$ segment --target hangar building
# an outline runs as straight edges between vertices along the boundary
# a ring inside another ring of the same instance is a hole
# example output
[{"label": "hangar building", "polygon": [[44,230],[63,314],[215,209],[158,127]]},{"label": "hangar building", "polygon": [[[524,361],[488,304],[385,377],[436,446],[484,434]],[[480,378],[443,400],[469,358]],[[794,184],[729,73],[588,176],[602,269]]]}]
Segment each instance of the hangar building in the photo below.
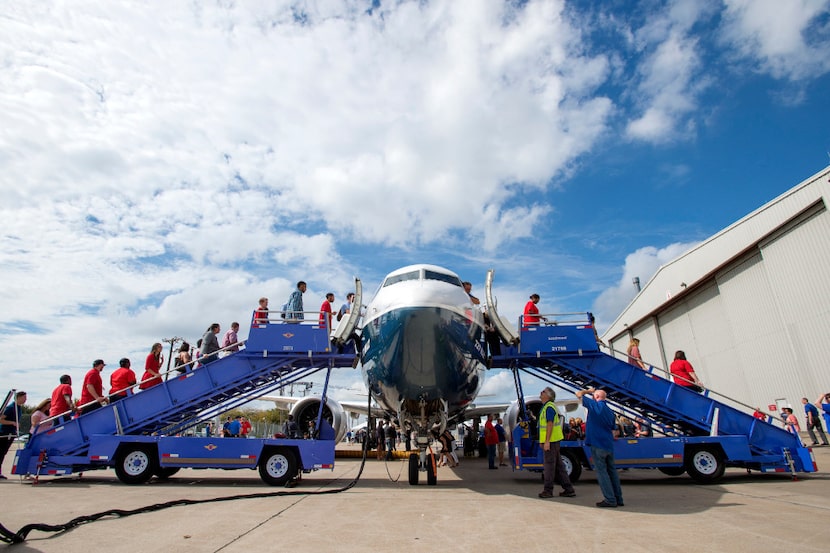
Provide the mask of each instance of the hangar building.
[{"label": "hangar building", "polygon": [[821,393],[830,392],[830,218],[827,207],[830,196],[830,166],[824,169],[660,268],[601,337],[617,354],[625,354],[631,337],[640,339],[640,351],[645,362],[667,370],[677,350],[683,350],[706,387],[742,403],[778,415],[782,406],[791,406],[803,422],[802,396],[814,403]]}]

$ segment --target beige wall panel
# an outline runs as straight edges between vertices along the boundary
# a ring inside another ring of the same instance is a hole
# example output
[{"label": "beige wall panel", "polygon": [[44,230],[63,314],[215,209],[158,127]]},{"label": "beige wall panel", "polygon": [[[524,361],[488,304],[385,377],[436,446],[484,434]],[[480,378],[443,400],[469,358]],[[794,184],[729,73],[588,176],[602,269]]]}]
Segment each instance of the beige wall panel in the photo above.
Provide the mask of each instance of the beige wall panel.
[{"label": "beige wall panel", "polygon": [[724,316],[724,311],[719,291],[714,281],[686,301],[697,353],[697,359],[689,359],[706,386],[727,396],[746,402],[750,398],[746,376],[740,368],[739,358],[734,348],[734,337],[730,319]]},{"label": "beige wall panel", "polygon": [[726,394],[763,407],[774,402],[775,398],[785,397],[792,403],[795,392],[801,385],[801,373],[792,361],[792,351],[788,344],[786,329],[780,316],[777,299],[769,282],[761,255],[757,254],[739,265],[717,276],[723,309],[723,316],[731,322],[734,339],[734,350],[738,359],[736,368],[732,369],[740,373],[741,381],[736,377],[734,385],[740,384],[748,391],[744,399],[740,389],[732,390],[732,382],[724,382]]},{"label": "beige wall panel", "polygon": [[673,359],[676,350],[683,350],[686,354],[687,358],[694,367],[698,356],[698,350],[694,338],[693,328],[687,310],[686,302],[677,304],[671,309],[658,316],[663,346],[665,350],[666,358],[669,365]]},{"label": "beige wall panel", "polygon": [[823,211],[785,234],[762,246],[764,265],[775,293],[783,326],[786,332],[787,345],[792,352],[791,364],[795,365],[801,377],[800,383],[803,387],[799,396],[805,395],[812,401],[822,392],[830,391],[830,372],[828,368],[827,344],[830,340],[830,213]]}]

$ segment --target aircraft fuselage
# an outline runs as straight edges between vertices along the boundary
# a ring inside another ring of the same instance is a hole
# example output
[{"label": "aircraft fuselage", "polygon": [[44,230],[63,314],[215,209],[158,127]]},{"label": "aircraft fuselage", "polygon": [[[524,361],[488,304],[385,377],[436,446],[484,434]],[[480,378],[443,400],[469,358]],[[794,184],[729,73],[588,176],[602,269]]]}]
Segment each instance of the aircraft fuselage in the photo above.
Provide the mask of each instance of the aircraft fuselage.
[{"label": "aircraft fuselage", "polygon": [[409,424],[420,433],[439,427],[443,430],[447,422],[460,413],[474,400],[482,385],[486,359],[483,338],[483,316],[464,290],[457,275],[443,268],[432,265],[415,265],[399,269],[389,274],[368,306],[363,318],[361,363],[367,387],[383,409],[396,415],[402,424]]}]

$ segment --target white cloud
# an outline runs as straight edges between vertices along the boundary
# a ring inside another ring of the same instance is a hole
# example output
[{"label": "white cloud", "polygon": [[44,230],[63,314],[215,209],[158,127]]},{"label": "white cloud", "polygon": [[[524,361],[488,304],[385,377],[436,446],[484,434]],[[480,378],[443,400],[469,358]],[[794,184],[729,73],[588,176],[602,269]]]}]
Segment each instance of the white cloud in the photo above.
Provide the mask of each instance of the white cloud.
[{"label": "white cloud", "polygon": [[[603,56],[588,56],[581,50],[580,31],[562,16],[563,2],[534,1],[517,8],[507,2],[404,2],[367,10],[369,3],[167,5],[161,10],[136,1],[101,8],[96,2],[76,2],[71,5],[10,2],[0,25],[3,87],[0,92],[0,158],[3,164],[0,258],[4,265],[3,320],[14,327],[36,320],[46,334],[15,338],[32,348],[39,342],[56,351],[40,364],[86,365],[92,349],[114,358],[155,340],[161,330],[194,338],[211,321],[243,318],[256,297],[276,294],[279,306],[298,279],[308,280],[311,287],[343,293],[355,272],[337,251],[342,241],[407,247],[439,240],[447,247],[475,240],[490,251],[523,235],[551,211],[542,199],[526,199],[524,190],[544,190],[574,157],[586,151],[605,127],[611,101],[593,95],[608,71]],[[105,338],[109,346],[70,347],[71,326]],[[5,366],[27,364],[23,353],[6,357]],[[190,321],[175,323],[191,307]]]},{"label": "white cloud", "polygon": [[[195,341],[210,322],[246,321],[260,295],[281,306],[299,278],[310,282],[305,301],[315,309],[327,290],[341,296],[352,287],[351,274],[382,273],[393,260],[419,261],[433,253],[468,261],[468,267],[516,263],[501,294],[506,314],[514,321],[531,290],[541,293],[553,311],[563,302],[553,281],[564,274],[593,292],[599,265],[566,253],[542,250],[561,217],[552,196],[599,140],[608,140],[613,116],[630,120],[629,137],[660,143],[693,127],[701,81],[701,46],[691,29],[706,20],[713,3],[674,2],[632,32],[634,66],[644,56],[637,75],[624,75],[629,52],[590,46],[592,29],[562,0],[511,2],[470,0],[419,2],[314,2],[166,3],[162,8],[135,1],[112,4],[79,0],[70,4],[13,0],[4,3],[0,47],[0,220],[0,343],[4,348],[0,374],[39,395],[49,392],[61,371],[79,375],[94,357],[142,356],[159,338],[179,335]],[[620,113],[625,102],[636,103],[636,114]],[[819,45],[804,41],[807,54],[820,54]],[[614,22],[628,32],[627,11]]]},{"label": "white cloud", "polygon": [[710,15],[710,4],[702,2],[681,2],[670,3],[664,11],[650,18],[644,26],[636,31],[633,38],[636,48],[644,54],[637,71],[638,75],[636,90],[639,115],[627,123],[626,133],[629,138],[658,143],[673,139],[689,132],[693,127],[693,115],[698,106],[698,97],[707,86],[708,81],[702,71],[702,48],[694,31],[694,25]]},{"label": "white cloud", "polygon": [[617,284],[601,292],[595,301],[593,307],[593,311],[597,319],[597,326],[602,329],[615,319],[637,294],[637,289],[633,283],[634,277],[639,278],[642,288],[660,267],[696,245],[696,241],[689,243],[675,243],[662,248],[658,248],[650,246],[641,248],[626,256],[621,278]]},{"label": "white cloud", "polygon": [[827,20],[830,4],[829,0],[793,0],[785,2],[774,0],[724,0],[726,6],[722,31],[724,39],[744,57],[754,61],[756,71],[769,74],[776,79],[802,80],[830,71],[830,28]]},{"label": "white cloud", "polygon": [[[82,183],[85,193],[122,195],[135,200],[147,191],[192,190],[200,194],[192,208],[213,222],[226,220],[226,205],[235,201],[226,184],[234,171],[269,195],[274,220],[307,216],[328,224],[342,216],[342,197],[362,205],[361,223],[342,222],[356,238],[391,244],[435,239],[454,227],[481,232],[477,224],[484,216],[488,226],[505,227],[497,200],[516,194],[503,186],[516,181],[542,186],[573,157],[586,150],[602,128],[611,104],[603,98],[582,98],[602,82],[605,71],[603,60],[579,53],[578,32],[562,19],[560,2],[532,2],[520,12],[503,3],[434,2],[429,4],[403,3],[370,17],[353,5],[316,4],[301,25],[280,9],[265,17],[245,4],[237,8],[166,6],[166,17],[156,19],[143,4],[126,4],[100,15],[95,4],[73,6],[71,15],[59,8],[38,15],[37,27],[13,24],[7,54],[13,73],[7,98],[18,104],[12,152],[9,173],[20,185],[57,198],[72,198]],[[528,210],[533,218],[545,211]],[[491,237],[487,247],[500,243]]]}]

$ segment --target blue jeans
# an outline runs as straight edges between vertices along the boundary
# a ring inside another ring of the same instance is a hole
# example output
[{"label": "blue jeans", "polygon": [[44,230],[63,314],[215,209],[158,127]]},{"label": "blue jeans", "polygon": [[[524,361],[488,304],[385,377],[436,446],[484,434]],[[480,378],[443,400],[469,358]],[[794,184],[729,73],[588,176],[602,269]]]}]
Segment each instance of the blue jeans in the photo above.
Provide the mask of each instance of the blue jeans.
[{"label": "blue jeans", "polygon": [[623,503],[623,499],[619,477],[615,467],[613,451],[606,450],[591,446],[591,453],[600,488],[606,502],[615,505]]},{"label": "blue jeans", "polygon": [[495,468],[496,466],[495,462],[496,456],[496,444],[491,445],[487,445],[488,461],[488,468]]}]

